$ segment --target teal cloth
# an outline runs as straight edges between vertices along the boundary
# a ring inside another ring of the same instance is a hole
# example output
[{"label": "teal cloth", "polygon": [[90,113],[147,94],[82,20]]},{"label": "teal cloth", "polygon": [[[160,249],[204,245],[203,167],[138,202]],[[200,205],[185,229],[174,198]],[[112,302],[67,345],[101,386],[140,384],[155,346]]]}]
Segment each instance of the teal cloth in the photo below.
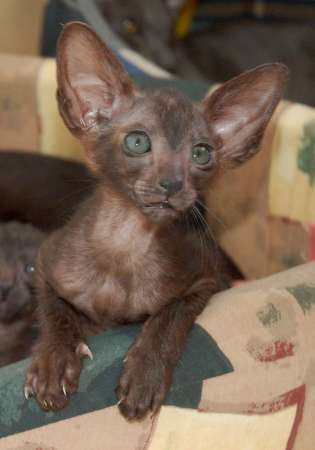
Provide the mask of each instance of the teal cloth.
[{"label": "teal cloth", "polygon": [[[102,409],[117,403],[114,391],[122,368],[124,356],[140,330],[140,325],[129,325],[116,328],[90,339],[89,344],[94,356],[94,361],[85,359],[78,392],[72,398],[68,406],[60,412],[43,412],[34,399],[26,400],[23,391],[25,372],[31,361],[27,360],[0,369],[0,437],[4,437],[15,433],[24,431],[92,411]],[[183,356],[175,371],[172,385],[165,404],[184,407],[197,408],[200,400],[203,379],[221,375],[233,371],[233,367],[211,336],[199,325],[195,325],[191,333]]]}]

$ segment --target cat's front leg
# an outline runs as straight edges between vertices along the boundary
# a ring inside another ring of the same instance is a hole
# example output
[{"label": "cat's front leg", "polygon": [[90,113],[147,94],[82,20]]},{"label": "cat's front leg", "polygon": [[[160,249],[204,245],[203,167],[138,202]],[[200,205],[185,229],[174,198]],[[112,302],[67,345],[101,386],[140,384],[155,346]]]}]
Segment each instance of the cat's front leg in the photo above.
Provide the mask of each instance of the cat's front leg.
[{"label": "cat's front leg", "polygon": [[92,356],[85,342],[85,333],[83,323],[79,313],[69,304],[61,298],[50,288],[44,285],[40,290],[40,300],[39,305],[41,336],[35,349],[32,363],[27,372],[24,390],[26,398],[35,396],[40,406],[45,410],[58,410],[64,408],[69,401],[71,395],[77,391],[81,369],[81,356]]},{"label": "cat's front leg", "polygon": [[128,419],[142,419],[150,410],[154,413],[159,409],[167,394],[171,384],[173,371],[183,351],[187,337],[194,323],[197,316],[201,313],[214,290],[214,283],[199,283],[182,299],[175,300],[162,308],[159,313],[149,318],[145,323],[141,332],[134,343],[130,348],[126,356],[124,368],[116,390],[119,408],[122,414]]}]

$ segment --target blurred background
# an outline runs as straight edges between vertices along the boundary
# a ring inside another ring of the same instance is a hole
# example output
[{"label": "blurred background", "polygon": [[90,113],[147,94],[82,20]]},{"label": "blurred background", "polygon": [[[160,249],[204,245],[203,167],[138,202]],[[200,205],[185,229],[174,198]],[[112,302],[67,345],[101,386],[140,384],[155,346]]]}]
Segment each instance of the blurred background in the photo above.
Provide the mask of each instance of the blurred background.
[{"label": "blurred background", "polygon": [[[24,1],[10,0],[1,0],[1,8],[6,9],[5,4],[16,4],[16,8],[22,10],[18,22],[13,23],[5,12],[1,13],[0,50],[5,51],[7,46],[12,50],[12,40],[20,39],[24,29],[25,37],[18,45],[26,47],[35,32],[40,33],[41,39],[37,41],[39,54],[43,56],[54,56],[56,40],[63,24],[70,20],[82,20],[88,22],[115,48],[126,47],[134,50],[174,75],[187,79],[213,83],[224,81],[249,68],[268,62],[280,61],[290,66],[291,78],[286,97],[292,101],[306,103],[311,106],[315,106],[315,0],[246,0],[242,1],[184,0],[31,0]],[[28,16],[38,14],[37,24],[28,22]]]}]

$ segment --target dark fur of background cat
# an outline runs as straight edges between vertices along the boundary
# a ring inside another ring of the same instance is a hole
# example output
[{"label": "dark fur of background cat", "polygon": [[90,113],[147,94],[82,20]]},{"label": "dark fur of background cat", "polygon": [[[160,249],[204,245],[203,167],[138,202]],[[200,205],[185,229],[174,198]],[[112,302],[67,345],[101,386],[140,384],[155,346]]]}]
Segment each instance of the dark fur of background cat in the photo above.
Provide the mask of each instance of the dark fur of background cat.
[{"label": "dark fur of background cat", "polygon": [[315,107],[315,91],[314,87],[315,73],[315,23],[284,22],[258,22],[241,20],[236,22],[216,23],[207,30],[189,35],[183,42],[178,44],[184,47],[186,56],[195,64],[205,77],[212,81],[219,82],[225,81],[250,67],[276,60],[286,64],[290,70],[290,78],[285,97],[290,100],[307,104]]},{"label": "dark fur of background cat", "polygon": [[77,206],[92,190],[96,180],[89,172],[83,164],[58,158],[16,151],[0,151],[0,221],[18,221],[31,224],[44,231],[51,231],[64,224],[75,210]]},{"label": "dark fur of background cat", "polygon": [[7,223],[0,223],[0,367],[13,362],[30,355],[30,351],[38,333],[37,325],[34,314],[36,305],[35,302],[33,281],[35,261],[39,247],[45,235],[33,226],[14,222]]}]

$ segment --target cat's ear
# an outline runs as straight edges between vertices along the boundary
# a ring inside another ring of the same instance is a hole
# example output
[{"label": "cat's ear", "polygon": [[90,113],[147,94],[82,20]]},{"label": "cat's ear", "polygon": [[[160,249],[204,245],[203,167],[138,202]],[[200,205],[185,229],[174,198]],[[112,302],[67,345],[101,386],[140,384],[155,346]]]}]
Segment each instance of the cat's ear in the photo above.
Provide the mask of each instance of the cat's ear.
[{"label": "cat's ear", "polygon": [[58,40],[57,55],[57,79],[58,85],[57,96],[59,111],[70,131],[76,134],[88,131],[97,131],[100,125],[110,121],[129,108],[134,100],[135,88],[125,69],[114,54],[88,25],[78,22],[71,22],[65,26]]},{"label": "cat's ear", "polygon": [[203,109],[212,134],[224,162],[235,164],[239,164],[247,160],[256,153],[264,131],[277,105],[282,97],[288,77],[288,71],[287,67],[279,63],[263,65],[243,73],[225,83],[203,100]]}]

